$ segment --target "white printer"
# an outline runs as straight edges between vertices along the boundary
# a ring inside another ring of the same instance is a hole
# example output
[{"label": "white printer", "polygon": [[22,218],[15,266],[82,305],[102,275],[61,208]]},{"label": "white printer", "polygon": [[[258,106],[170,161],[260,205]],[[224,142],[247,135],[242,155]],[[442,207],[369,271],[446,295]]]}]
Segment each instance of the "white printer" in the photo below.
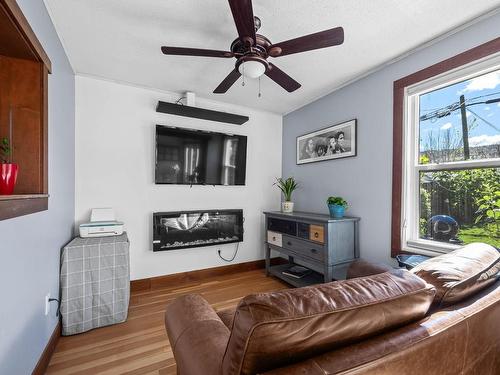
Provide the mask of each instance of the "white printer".
[{"label": "white printer", "polygon": [[122,234],[124,230],[124,223],[117,221],[116,222],[114,210],[111,208],[95,208],[91,210],[91,215],[90,222],[80,224],[79,229],[80,237],[84,238],[93,237],[118,236]]}]

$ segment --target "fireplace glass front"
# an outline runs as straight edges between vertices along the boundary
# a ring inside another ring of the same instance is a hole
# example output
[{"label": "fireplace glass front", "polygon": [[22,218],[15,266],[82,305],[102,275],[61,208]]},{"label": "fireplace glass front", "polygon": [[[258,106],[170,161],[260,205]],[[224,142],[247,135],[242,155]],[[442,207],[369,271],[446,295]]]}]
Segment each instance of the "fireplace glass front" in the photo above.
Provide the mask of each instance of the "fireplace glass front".
[{"label": "fireplace glass front", "polygon": [[160,251],[213,245],[238,242],[243,241],[243,211],[238,209],[233,210],[212,210],[186,211],[155,213],[153,215],[153,251]]}]

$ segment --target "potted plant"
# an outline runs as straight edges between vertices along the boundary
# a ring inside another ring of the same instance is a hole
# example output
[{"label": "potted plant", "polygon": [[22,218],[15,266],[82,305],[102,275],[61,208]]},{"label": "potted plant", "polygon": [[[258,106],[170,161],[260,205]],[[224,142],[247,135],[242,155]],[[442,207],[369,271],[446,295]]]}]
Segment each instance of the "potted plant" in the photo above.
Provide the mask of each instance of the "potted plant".
[{"label": "potted plant", "polygon": [[13,193],[15,185],[17,179],[18,169],[18,165],[11,162],[10,158],[11,154],[11,149],[10,144],[8,138],[5,137],[0,140],[0,195],[10,195]]},{"label": "potted plant", "polygon": [[282,204],[282,212],[289,213],[293,212],[294,203],[291,200],[291,196],[294,190],[299,186],[293,177],[286,178],[288,179],[279,178],[275,179],[278,181],[273,185],[277,185],[282,192],[284,196],[285,200]]},{"label": "potted plant", "polygon": [[330,196],[327,200],[328,207],[330,212],[330,216],[334,217],[335,218],[342,218],[344,215],[346,208],[347,210],[348,205],[347,201],[341,197],[338,197]]}]

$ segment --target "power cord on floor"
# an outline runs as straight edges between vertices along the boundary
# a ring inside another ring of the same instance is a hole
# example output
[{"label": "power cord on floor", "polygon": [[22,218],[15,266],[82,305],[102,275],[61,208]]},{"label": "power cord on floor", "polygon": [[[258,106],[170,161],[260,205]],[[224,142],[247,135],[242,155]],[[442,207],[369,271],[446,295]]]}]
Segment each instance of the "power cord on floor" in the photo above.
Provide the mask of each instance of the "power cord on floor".
[{"label": "power cord on floor", "polygon": [[237,254],[239,247],[239,241],[236,245],[235,251],[231,259],[227,259],[222,256],[221,254],[221,250],[219,248],[218,250],[218,254],[221,259],[227,262],[232,262],[235,258]]}]

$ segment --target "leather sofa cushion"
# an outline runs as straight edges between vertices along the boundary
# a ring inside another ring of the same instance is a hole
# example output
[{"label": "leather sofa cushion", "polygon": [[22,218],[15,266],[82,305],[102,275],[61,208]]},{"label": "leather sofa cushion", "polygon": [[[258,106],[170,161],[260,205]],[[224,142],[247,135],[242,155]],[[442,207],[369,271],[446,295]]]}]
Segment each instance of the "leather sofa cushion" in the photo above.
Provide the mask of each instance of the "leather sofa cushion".
[{"label": "leather sofa cushion", "polygon": [[388,265],[383,264],[379,263],[375,263],[361,259],[357,259],[351,263],[347,270],[346,278],[349,279],[360,277],[364,277],[385,272],[389,271],[393,268]]},{"label": "leather sofa cushion", "polygon": [[237,308],[234,307],[230,308],[217,311],[217,314],[226,327],[228,327],[231,331],[233,322],[236,309]]},{"label": "leather sofa cushion", "polygon": [[298,361],[377,334],[394,327],[422,318],[426,313],[434,297],[435,289],[418,277],[405,270],[392,270],[387,272],[366,277],[334,282],[315,286],[268,293],[249,295],[241,300],[235,313],[232,330],[222,365],[223,374],[254,374]]},{"label": "leather sofa cushion", "polygon": [[492,284],[497,279],[500,268],[500,253],[492,246],[482,243],[472,243],[452,252],[426,260],[410,271],[436,287],[436,294],[434,302],[434,306],[441,307],[456,303],[476,293],[480,290]]}]

